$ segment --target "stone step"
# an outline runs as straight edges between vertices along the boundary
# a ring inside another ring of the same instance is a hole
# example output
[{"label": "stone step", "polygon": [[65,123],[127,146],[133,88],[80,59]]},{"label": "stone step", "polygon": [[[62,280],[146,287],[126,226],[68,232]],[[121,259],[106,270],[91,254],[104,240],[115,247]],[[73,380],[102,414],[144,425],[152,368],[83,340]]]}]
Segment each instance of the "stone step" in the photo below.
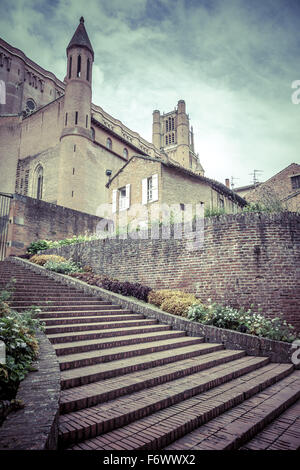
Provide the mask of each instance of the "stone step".
[{"label": "stone step", "polygon": [[127,325],[124,330],[124,326],[119,328],[118,325],[107,324],[107,329],[97,331],[81,333],[76,332],[74,333],[67,333],[55,335],[47,334],[48,338],[52,344],[56,345],[60,344],[63,346],[65,343],[70,344],[68,343],[79,342],[84,343],[85,341],[96,340],[100,338],[104,338],[124,336],[130,334],[140,334],[148,332],[159,331],[164,331],[172,329],[169,325],[158,324],[156,319],[152,319],[150,320],[144,320],[141,322],[135,322],[136,324],[125,322]]},{"label": "stone step", "polygon": [[100,403],[107,402],[127,394],[159,385],[186,376],[190,376],[190,380],[194,380],[192,374],[231,361],[238,359],[245,356],[245,351],[231,351],[219,349],[218,351],[191,358],[160,366],[127,374],[125,376],[115,377],[86,385],[72,388],[61,391],[60,404],[60,413],[63,414],[94,406]]},{"label": "stone step", "polygon": [[[84,323],[92,323],[102,321],[112,321],[117,320],[125,315],[130,315],[133,313],[129,310],[124,310],[120,309],[118,310],[106,310],[97,312],[97,311],[93,312],[89,312],[85,315],[81,316],[61,317],[63,318],[57,317],[51,318],[47,317],[39,316],[46,326],[64,325],[68,325]],[[68,312],[70,316],[73,312]]]},{"label": "stone step", "polygon": [[[247,357],[249,365],[242,370],[238,369],[224,384],[218,385],[218,373],[213,374],[211,369],[201,373],[207,376],[202,379],[211,385],[201,393],[201,379],[197,394],[174,404],[169,400],[169,407],[155,411],[155,407],[150,415],[138,418],[137,405],[129,400],[123,414],[120,418],[120,408],[105,408],[105,404],[101,404],[97,415],[91,413],[85,420],[86,412],[92,408],[75,412],[78,420],[72,421],[67,419],[72,413],[60,416],[60,443],[63,448],[71,442],[80,442],[68,446],[69,450],[91,449],[96,450],[139,450],[156,451],[166,447],[176,440],[230,409],[239,405],[247,399],[282,379],[291,372],[293,366],[285,364],[270,364],[263,366],[263,358],[255,358]],[[144,403],[147,411],[149,397],[146,393]],[[227,369],[230,374],[230,363],[223,367],[223,372]],[[262,359],[262,367],[255,363]],[[116,429],[107,432],[109,426]],[[190,380],[186,386],[191,387]],[[176,393],[176,389],[172,387],[172,391]],[[94,433],[98,437],[91,437]],[[138,405],[142,408],[143,402]],[[65,421],[67,426],[63,427]],[[126,425],[128,421],[132,422]]]},{"label": "stone step", "polygon": [[[293,373],[285,379],[250,398],[243,403],[228,411],[175,442],[166,448],[166,450],[237,450],[246,442],[252,438],[268,424],[275,419],[300,397],[300,370]],[[300,431],[298,428],[298,447],[300,444]]]},{"label": "stone step", "polygon": [[[39,294],[28,296],[30,295],[22,294],[16,292],[12,294],[11,301],[25,301],[29,304],[33,302],[53,302],[62,300],[68,302],[69,300],[74,302],[79,301],[84,301],[92,298],[87,296],[81,295],[77,292],[76,294],[64,294],[59,292],[49,295],[37,295]],[[102,299],[99,297],[93,297],[96,301]]]},{"label": "stone step", "polygon": [[193,345],[181,347],[174,350],[160,351],[145,355],[141,358],[137,357],[112,361],[112,362],[82,367],[61,372],[61,388],[65,389],[79,386],[105,379],[130,373],[139,370],[143,370],[186,359],[212,352],[224,349],[223,345],[212,343],[201,343]]},{"label": "stone step", "polygon": [[163,331],[144,333],[129,335],[125,335],[120,337],[109,339],[99,339],[87,341],[72,342],[68,343],[56,344],[53,345],[57,356],[61,356],[71,354],[76,354],[94,350],[102,350],[117,347],[125,346],[131,344],[137,344],[145,342],[155,341],[157,339],[167,339],[186,336],[186,333],[182,331],[164,330]]},{"label": "stone step", "polygon": [[[44,313],[49,314],[54,313],[58,315],[65,313],[69,314],[68,316],[74,312],[78,312],[87,313],[91,315],[95,313],[100,312],[103,310],[109,310],[118,308],[118,306],[110,304],[102,303],[98,305],[78,305],[74,306],[56,305],[52,305],[48,307],[45,307],[39,304],[39,306],[43,311]],[[10,304],[12,308],[20,312],[27,310],[29,306],[16,307]],[[130,310],[126,310],[127,312],[131,312]]]},{"label": "stone step", "polygon": [[203,338],[192,337],[184,336],[184,337],[159,340],[144,344],[132,344],[119,347],[110,348],[106,350],[98,351],[91,351],[61,356],[58,358],[61,371],[84,367],[114,361],[123,360],[129,358],[146,355],[162,351],[190,346],[196,344],[203,343]]},{"label": "stone step", "polygon": [[241,447],[238,450],[300,450],[300,399],[296,403],[292,405],[269,424],[253,438]]},{"label": "stone step", "polygon": [[[134,314],[130,313],[132,314],[118,316],[118,320],[113,316],[97,317],[99,322],[91,323],[86,323],[69,325],[51,326],[45,328],[45,334],[68,333],[82,331],[90,331],[100,329],[109,328],[113,327],[111,326],[112,321],[115,327],[128,326],[133,323],[134,325],[138,321],[148,321],[144,320],[144,316],[140,314]],[[128,323],[126,324],[126,320]]]},{"label": "stone step", "polygon": [[[132,311],[123,309],[121,307],[117,306],[110,305],[105,307],[106,308],[101,307],[101,310],[97,311],[90,312],[90,311],[85,312],[79,311],[71,311],[72,318],[76,319],[83,317],[90,317],[108,315],[118,315],[121,313],[132,313]],[[42,319],[44,322],[44,319],[53,320],[64,321],[64,319],[70,318],[70,312],[42,312],[38,314],[38,318]]]},{"label": "stone step", "polygon": [[[105,432],[104,439],[106,434],[120,427],[154,414],[165,409],[171,410],[178,404],[184,404],[194,397],[198,398],[207,391],[214,390],[238,377],[239,377],[267,364],[266,358],[254,358],[244,357],[196,373],[191,376],[184,377],[152,387],[151,391],[145,390],[135,392],[95,406],[59,416],[59,440],[64,446],[100,435]],[[213,374],[214,380],[210,379]],[[85,423],[86,419],[91,421]],[[65,424],[70,428],[66,429]]]},{"label": "stone step", "polygon": [[[39,305],[45,309],[50,308],[54,308],[54,306],[67,306],[71,307],[82,306],[89,306],[93,307],[96,306],[111,305],[111,303],[103,300],[94,300],[90,298],[83,300],[79,298],[75,299],[72,297],[67,300],[57,300],[56,298],[52,299],[55,301],[41,300],[39,301]],[[10,300],[10,304],[13,308],[20,307],[26,307],[30,304],[28,300]]]}]

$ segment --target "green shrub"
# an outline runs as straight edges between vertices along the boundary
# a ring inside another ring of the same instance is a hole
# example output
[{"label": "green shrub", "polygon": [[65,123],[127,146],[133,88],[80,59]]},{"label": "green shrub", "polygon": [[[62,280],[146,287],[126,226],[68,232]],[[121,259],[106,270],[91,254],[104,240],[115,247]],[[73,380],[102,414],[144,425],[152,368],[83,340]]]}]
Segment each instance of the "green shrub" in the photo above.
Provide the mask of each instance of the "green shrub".
[{"label": "green shrub", "polygon": [[40,240],[33,242],[28,246],[27,251],[27,252],[31,254],[35,254],[42,250],[44,250],[52,248],[56,248],[62,246],[74,244],[94,240],[99,238],[99,236],[97,235],[74,235],[73,237],[55,241],[49,240]]},{"label": "green shrub", "polygon": [[280,316],[272,319],[264,317],[262,314],[252,312],[252,310],[237,309],[227,306],[223,306],[209,301],[207,305],[201,304],[191,306],[188,311],[187,318],[193,321],[199,322],[203,324],[234,330],[279,341],[292,342],[297,338],[293,326],[289,324]]},{"label": "green shrub", "polygon": [[49,261],[58,262],[63,262],[67,260],[63,257],[56,255],[35,255],[31,257],[29,261],[38,265],[43,266]]},{"label": "green shrub", "polygon": [[206,208],[204,212],[204,217],[211,217],[224,215],[226,214],[225,209],[218,208],[214,208],[210,209],[211,208]]},{"label": "green shrub", "polygon": [[195,296],[191,294],[178,290],[164,289],[160,290],[153,290],[149,293],[148,298],[148,302],[155,305],[159,307],[166,312],[181,316],[186,316],[189,307],[194,304],[198,302]]},{"label": "green shrub", "polygon": [[56,260],[51,259],[44,264],[44,267],[49,270],[52,271],[59,273],[66,274],[81,272],[82,271],[81,267],[71,260],[58,261]]},{"label": "green shrub", "polygon": [[31,368],[32,361],[36,359],[38,354],[38,342],[35,335],[37,329],[43,329],[43,325],[36,317],[41,310],[35,307],[30,307],[26,312],[19,313],[11,309],[7,304],[5,310],[0,318],[0,340],[4,342],[6,347],[6,360],[5,364],[0,364],[0,399],[8,400],[14,398],[21,380],[23,380],[27,373]]},{"label": "green shrub", "polygon": [[148,298],[148,302],[159,307],[160,307],[164,300],[173,296],[182,294],[182,291],[178,290],[164,289],[160,289],[162,290],[153,290],[149,293]]},{"label": "green shrub", "polygon": [[50,242],[46,240],[37,240],[39,241],[32,242],[27,249],[27,252],[31,254],[35,254],[39,252],[38,251],[47,249],[51,247],[51,242]]},{"label": "green shrub", "polygon": [[186,317],[189,307],[190,307],[197,302],[197,300],[194,295],[190,294],[180,293],[181,294],[170,296],[165,298],[160,307],[164,311],[175,315],[182,316]]}]

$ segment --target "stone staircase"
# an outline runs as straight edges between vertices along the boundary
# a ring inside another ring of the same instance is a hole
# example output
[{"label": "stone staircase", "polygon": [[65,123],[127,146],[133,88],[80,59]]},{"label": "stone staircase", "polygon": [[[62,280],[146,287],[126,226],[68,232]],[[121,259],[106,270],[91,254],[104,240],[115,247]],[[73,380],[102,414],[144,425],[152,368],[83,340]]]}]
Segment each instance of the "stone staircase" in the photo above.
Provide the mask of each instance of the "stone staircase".
[{"label": "stone staircase", "polygon": [[8,261],[0,262],[0,289],[12,277],[16,279],[15,292],[10,306],[21,312],[29,305],[39,305],[43,309],[40,318],[46,323],[46,333],[57,354],[61,371],[61,389],[59,431],[59,449],[114,450],[151,450],[300,449],[300,371],[296,371],[292,364],[270,363],[268,358],[248,356],[242,350],[225,350],[222,344],[205,343],[203,338],[186,336],[186,332],[173,330],[168,326],[84,293],[79,289],[68,287],[54,280]]}]

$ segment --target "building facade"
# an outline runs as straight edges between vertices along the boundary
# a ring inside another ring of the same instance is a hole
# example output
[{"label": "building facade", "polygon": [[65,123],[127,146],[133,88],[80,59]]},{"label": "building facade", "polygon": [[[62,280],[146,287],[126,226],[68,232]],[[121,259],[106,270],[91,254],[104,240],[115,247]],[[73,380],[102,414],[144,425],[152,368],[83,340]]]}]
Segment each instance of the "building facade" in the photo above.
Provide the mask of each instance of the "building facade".
[{"label": "building facade", "polygon": [[300,210],[300,165],[296,163],[293,163],[288,166],[267,180],[267,181],[246,187],[236,188],[235,192],[242,197],[243,197],[250,203],[258,203],[274,209],[282,209],[296,212]]},{"label": "building facade", "polygon": [[[206,209],[223,210],[227,213],[238,213],[246,204],[245,200],[221,183],[205,177],[166,158],[154,158],[136,155],[132,157],[107,183],[110,193],[111,206],[107,207],[105,217],[114,220],[115,227],[123,227],[134,222],[142,228],[151,222],[161,222],[165,215],[172,221],[181,223],[192,219],[196,215],[201,216]],[[138,228],[131,226],[131,230]],[[110,214],[110,207],[113,208]]]},{"label": "building facade", "polygon": [[[0,192],[16,193],[91,214],[103,216],[102,209],[103,205],[112,201],[107,184],[111,176],[116,174],[133,156],[148,157],[147,164],[148,169],[150,160],[166,173],[166,161],[169,165],[169,174],[173,164],[204,178],[204,171],[194,148],[194,140],[193,129],[190,125],[185,102],[180,99],[173,111],[161,115],[157,109],[153,113],[153,142],[149,143],[138,134],[125,126],[122,122],[106,113],[103,109],[92,102],[92,89],[94,54],[93,48],[85,28],[83,16],[67,48],[66,75],[63,82],[56,78],[54,74],[45,70],[25,56],[23,52],[0,40],[0,79],[6,93],[6,100],[0,106]],[[180,195],[180,203],[186,204],[197,186],[197,195],[204,182],[189,176],[182,188],[185,194]],[[174,180],[164,177],[163,181],[168,187],[168,195],[164,189],[165,202],[176,196],[171,184],[179,184],[174,172]],[[210,196],[198,196],[208,201]],[[191,187],[185,187],[188,180]]]}]

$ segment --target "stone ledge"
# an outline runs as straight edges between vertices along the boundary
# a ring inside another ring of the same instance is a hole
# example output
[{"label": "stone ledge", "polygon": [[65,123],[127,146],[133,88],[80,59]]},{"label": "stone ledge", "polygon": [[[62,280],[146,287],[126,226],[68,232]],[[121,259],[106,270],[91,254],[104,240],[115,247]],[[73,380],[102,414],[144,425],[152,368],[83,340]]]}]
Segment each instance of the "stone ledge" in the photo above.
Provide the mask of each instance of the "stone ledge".
[{"label": "stone ledge", "polygon": [[[48,277],[56,280],[65,285],[73,286],[85,292],[94,296],[100,296],[105,300],[117,303],[124,308],[143,314],[149,318],[154,318],[162,323],[171,325],[175,329],[186,331],[189,336],[201,336],[205,338],[205,342],[211,342],[222,343],[226,348],[236,350],[244,350],[247,354],[252,356],[269,357],[271,362],[282,363],[292,363],[291,358],[293,351],[290,343],[272,340],[230,330],[219,328],[190,321],[184,318],[173,315],[163,311],[156,307],[138,300],[126,297],[122,295],[108,291],[99,287],[91,286],[80,280],[61,274],[49,271],[42,267],[23,259],[10,257],[9,261],[23,266],[38,273],[42,273]],[[294,367],[300,370],[300,365]]]},{"label": "stone ledge", "polygon": [[0,450],[57,450],[58,434],[59,400],[60,394],[60,370],[58,361],[54,350],[50,342],[44,333],[38,332],[37,335],[39,342],[39,356],[36,365],[38,369],[36,372],[30,372],[20,384],[16,398],[24,403],[25,407],[19,410],[10,412],[0,429]]}]

